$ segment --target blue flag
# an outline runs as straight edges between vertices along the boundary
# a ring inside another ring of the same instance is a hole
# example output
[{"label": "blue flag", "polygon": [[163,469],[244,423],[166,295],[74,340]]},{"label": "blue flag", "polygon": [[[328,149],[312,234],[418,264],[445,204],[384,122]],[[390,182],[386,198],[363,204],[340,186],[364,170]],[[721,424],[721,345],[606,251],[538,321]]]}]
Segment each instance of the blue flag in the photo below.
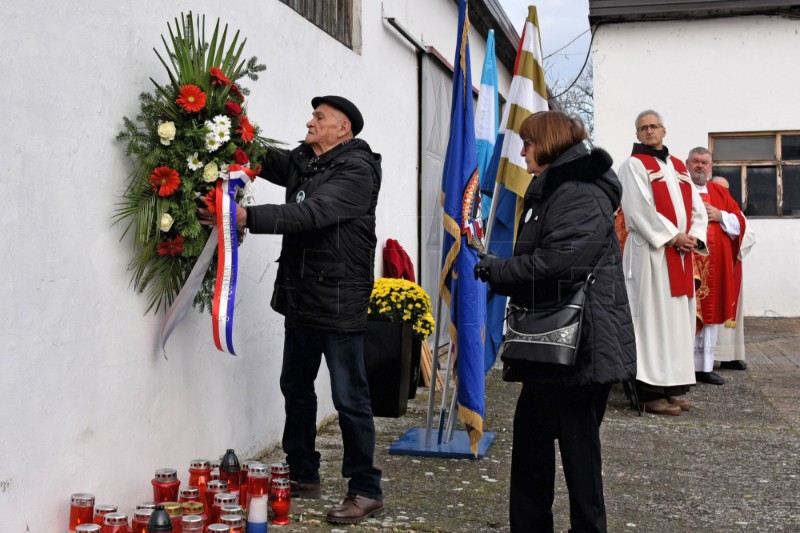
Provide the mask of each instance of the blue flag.
[{"label": "blue flag", "polygon": [[[531,174],[527,172],[525,160],[520,154],[523,144],[519,132],[520,124],[531,114],[548,109],[547,90],[545,81],[537,11],[534,6],[529,6],[529,13],[524,25],[515,63],[515,68],[492,160],[486,177],[497,182],[492,215],[488,223],[491,228],[486,246],[489,252],[503,258],[512,257],[517,225],[521,217],[524,195],[531,180]],[[490,290],[487,283],[487,334],[485,346],[485,366],[487,370],[494,365],[503,334],[503,325],[505,321],[507,298]]]},{"label": "blue flag", "polygon": [[442,179],[442,194],[444,231],[440,293],[450,310],[451,341],[455,350],[459,417],[465,424],[470,440],[470,448],[476,456],[483,431],[485,395],[485,377],[483,359],[486,309],[484,284],[474,279],[474,268],[478,261],[478,252],[483,250],[482,243],[483,232],[480,205],[480,182],[478,173],[468,35],[467,0],[459,0],[459,28],[454,67],[450,131]]},{"label": "blue flag", "polygon": [[494,30],[489,30],[479,92],[478,102],[476,108],[476,119],[475,128],[477,147],[477,161],[481,183],[482,203],[481,210],[485,221],[491,210],[492,197],[494,190],[496,172],[490,175],[488,171],[493,156],[499,125],[499,101],[497,81],[498,76],[496,63]]}]

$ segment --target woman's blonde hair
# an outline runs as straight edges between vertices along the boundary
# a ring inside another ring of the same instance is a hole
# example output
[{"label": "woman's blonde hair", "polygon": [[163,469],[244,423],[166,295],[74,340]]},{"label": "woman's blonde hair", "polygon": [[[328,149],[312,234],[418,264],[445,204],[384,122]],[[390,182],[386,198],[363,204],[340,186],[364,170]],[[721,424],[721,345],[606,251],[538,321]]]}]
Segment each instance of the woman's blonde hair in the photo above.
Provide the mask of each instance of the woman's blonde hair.
[{"label": "woman's blonde hair", "polygon": [[579,116],[571,116],[559,111],[542,111],[534,114],[525,119],[520,127],[520,135],[524,142],[529,143],[528,151],[531,151],[535,162],[540,166],[551,164],[563,153],[572,146],[587,138],[586,130],[583,122]]}]

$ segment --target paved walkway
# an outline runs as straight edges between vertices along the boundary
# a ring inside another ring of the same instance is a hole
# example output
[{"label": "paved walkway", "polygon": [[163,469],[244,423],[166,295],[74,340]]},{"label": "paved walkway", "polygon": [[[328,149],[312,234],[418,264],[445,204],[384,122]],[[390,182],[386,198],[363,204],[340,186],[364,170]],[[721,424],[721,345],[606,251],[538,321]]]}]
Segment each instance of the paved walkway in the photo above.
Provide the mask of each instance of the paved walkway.
[{"label": "paved walkway", "polygon": [[[746,319],[747,371],[718,370],[727,381],[723,386],[700,384],[687,395],[697,408],[676,418],[637,413],[627,407],[621,386],[614,386],[602,432],[606,500],[610,532],[800,532],[800,319]],[[487,430],[496,432],[495,442],[481,461],[388,456],[388,448],[409,428],[424,428],[427,405],[427,389],[420,389],[404,417],[397,419],[377,418],[378,438],[377,466],[383,468],[386,514],[357,526],[331,526],[324,521],[324,511],[343,497],[347,486],[340,476],[341,442],[337,423],[326,424],[317,440],[323,460],[323,499],[293,501],[291,525],[273,529],[288,532],[351,532],[376,531],[462,532],[509,531],[507,503],[513,413],[519,386],[501,382],[499,369],[492,369],[487,379]],[[569,530],[567,493],[562,475],[556,480],[556,531]],[[262,460],[275,461],[283,456],[278,448]]]}]

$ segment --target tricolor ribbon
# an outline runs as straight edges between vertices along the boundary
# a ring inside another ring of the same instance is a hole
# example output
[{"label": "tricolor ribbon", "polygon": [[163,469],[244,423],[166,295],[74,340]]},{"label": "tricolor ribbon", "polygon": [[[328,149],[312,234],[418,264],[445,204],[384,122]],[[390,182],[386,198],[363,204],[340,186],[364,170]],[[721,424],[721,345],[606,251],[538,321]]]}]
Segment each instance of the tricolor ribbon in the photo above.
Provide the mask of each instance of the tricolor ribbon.
[{"label": "tricolor ribbon", "polygon": [[216,226],[212,230],[208,240],[180,292],[167,312],[159,334],[159,343],[166,358],[166,344],[169,337],[188,310],[201,286],[205,273],[213,258],[215,243],[218,257],[217,275],[212,307],[212,327],[215,346],[221,351],[236,355],[233,348],[234,311],[236,287],[238,272],[238,238],[236,222],[236,191],[254,178],[255,174],[251,169],[234,164],[229,166],[228,177],[216,180]]}]

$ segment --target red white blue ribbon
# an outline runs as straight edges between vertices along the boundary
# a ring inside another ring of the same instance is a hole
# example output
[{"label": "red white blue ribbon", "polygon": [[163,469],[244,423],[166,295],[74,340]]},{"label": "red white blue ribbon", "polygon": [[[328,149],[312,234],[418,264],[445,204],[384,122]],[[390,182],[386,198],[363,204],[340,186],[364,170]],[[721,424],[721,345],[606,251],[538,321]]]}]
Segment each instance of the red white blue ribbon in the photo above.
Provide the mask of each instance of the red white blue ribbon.
[{"label": "red white blue ribbon", "polygon": [[218,179],[216,185],[217,247],[217,274],[212,309],[212,325],[214,342],[218,350],[236,355],[233,346],[233,338],[235,297],[238,272],[238,239],[236,221],[236,207],[235,195],[238,188],[242,188],[254,175],[251,169],[237,165],[230,165],[228,179]]},{"label": "red white blue ribbon", "polygon": [[159,342],[165,357],[168,338],[186,314],[202,284],[202,280],[213,258],[215,247],[218,253],[217,280],[212,309],[212,325],[215,344],[218,349],[235,355],[232,339],[236,281],[238,270],[238,240],[236,224],[236,204],[234,199],[237,188],[241,187],[256,176],[252,169],[230,164],[228,178],[218,180],[216,186],[216,198],[217,226],[212,229],[207,243],[178,295],[167,312],[159,332]]}]

